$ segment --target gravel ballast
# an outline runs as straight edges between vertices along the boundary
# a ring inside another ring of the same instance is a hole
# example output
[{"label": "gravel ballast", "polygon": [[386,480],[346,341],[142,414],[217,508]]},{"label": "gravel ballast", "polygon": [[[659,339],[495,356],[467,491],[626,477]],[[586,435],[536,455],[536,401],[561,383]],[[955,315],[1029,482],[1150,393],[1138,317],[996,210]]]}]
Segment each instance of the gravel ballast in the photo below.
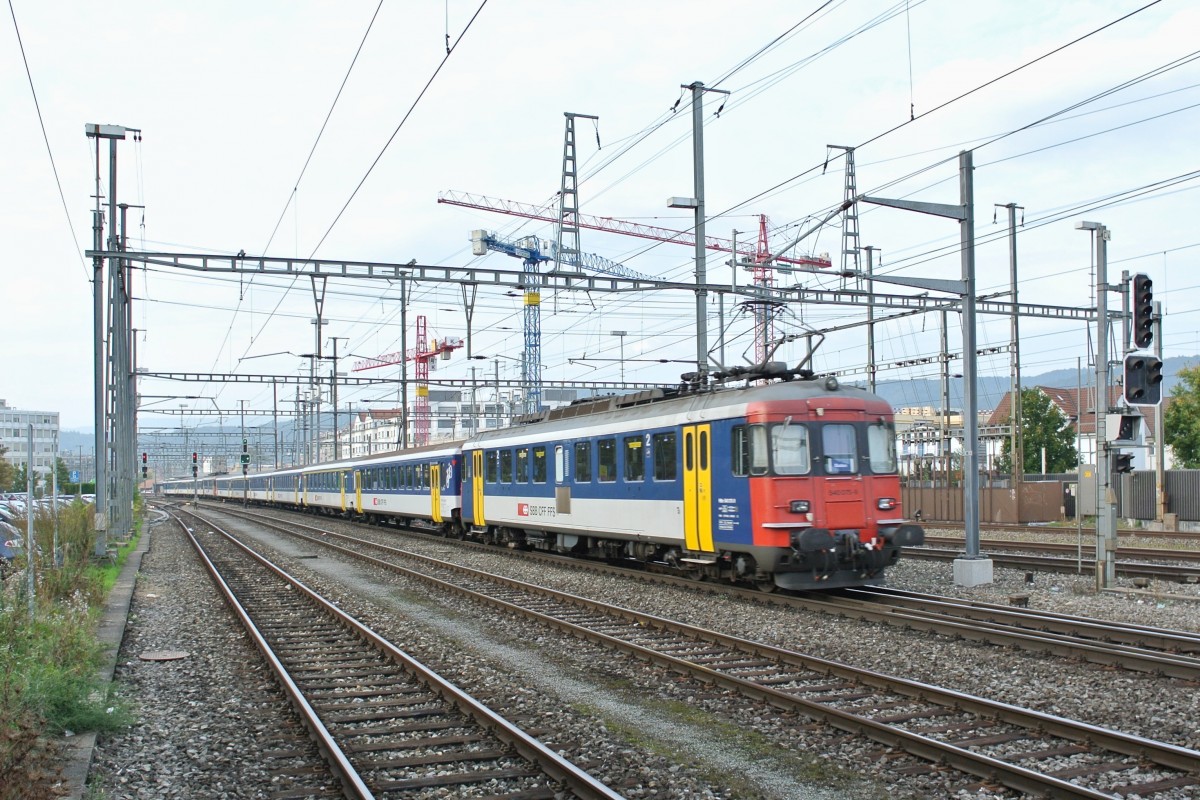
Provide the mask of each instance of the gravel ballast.
[{"label": "gravel ballast", "polygon": [[[928,765],[880,745],[677,676],[664,675],[661,669],[374,569],[348,563],[312,545],[255,533],[318,588],[430,666],[449,675],[502,714],[521,717],[524,725],[629,797],[835,798],[1006,797],[1015,793]],[[767,607],[697,591],[667,587],[455,548],[452,544],[322,519],[319,524],[377,536],[398,546],[651,613],[836,660],[1195,748],[1200,694],[1182,682],[802,611]],[[220,775],[237,774],[249,782],[256,770],[252,755],[263,747],[245,721],[261,707],[275,708],[271,690],[248,661],[245,645],[178,532],[161,525],[144,564],[117,676],[122,692],[142,706],[140,725],[100,742],[91,781],[111,797],[266,797],[271,786],[234,789]],[[1094,594],[1090,577],[1038,575],[1027,585],[1024,572],[996,568],[994,584],[967,590],[952,586],[950,565],[907,560],[889,573],[890,586],[1002,603],[1014,592],[1029,593],[1031,607],[1195,631],[1200,605],[1161,598]],[[177,662],[143,663],[135,655],[147,649],[186,649],[192,655]],[[247,527],[226,517],[231,530]],[[1194,797],[1182,789],[1171,797]],[[218,697],[215,707],[200,701]]]}]

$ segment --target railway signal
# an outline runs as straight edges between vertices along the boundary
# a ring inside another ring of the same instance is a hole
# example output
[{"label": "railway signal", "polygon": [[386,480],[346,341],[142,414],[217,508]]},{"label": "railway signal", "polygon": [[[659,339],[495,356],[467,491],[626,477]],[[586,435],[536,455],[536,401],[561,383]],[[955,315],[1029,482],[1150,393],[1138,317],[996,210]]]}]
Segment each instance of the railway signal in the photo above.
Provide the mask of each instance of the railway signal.
[{"label": "railway signal", "polygon": [[192,474],[194,478],[198,476],[198,456],[197,452],[192,452]]},{"label": "railway signal", "polygon": [[1106,428],[1106,442],[1115,445],[1132,445],[1137,443],[1142,417],[1138,414],[1110,414],[1105,418]]},{"label": "railway signal", "polygon": [[143,480],[147,479],[148,475],[148,453],[143,451],[142,456],[142,476]]},{"label": "railway signal", "polygon": [[1124,358],[1124,395],[1126,402],[1132,405],[1158,405],[1161,401],[1161,390],[1163,361],[1155,356],[1147,354],[1131,353]]},{"label": "railway signal", "polygon": [[1147,348],[1153,340],[1153,316],[1154,308],[1152,287],[1153,283],[1148,275],[1140,273],[1133,276],[1132,283],[1132,299],[1133,335],[1134,345],[1139,348]]},{"label": "railway signal", "polygon": [[1119,451],[1111,451],[1111,470],[1114,475],[1119,474],[1132,472],[1133,468],[1132,464],[1133,454]]}]

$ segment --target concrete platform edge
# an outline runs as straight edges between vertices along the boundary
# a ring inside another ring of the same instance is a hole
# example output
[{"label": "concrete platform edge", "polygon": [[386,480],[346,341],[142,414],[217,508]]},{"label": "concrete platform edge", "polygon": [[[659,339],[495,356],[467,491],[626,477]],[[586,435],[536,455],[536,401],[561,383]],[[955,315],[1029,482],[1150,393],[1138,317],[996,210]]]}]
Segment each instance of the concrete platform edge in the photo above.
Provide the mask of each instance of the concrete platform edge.
[{"label": "concrete platform edge", "polygon": [[[137,547],[129,554],[107,599],[96,630],[96,640],[106,648],[106,658],[97,672],[98,681],[109,684],[113,678],[142,558],[150,545],[151,525],[147,518]],[[61,739],[64,750],[63,773],[63,786],[68,792],[63,796],[69,800],[82,800],[97,737],[95,733],[85,733]]]}]

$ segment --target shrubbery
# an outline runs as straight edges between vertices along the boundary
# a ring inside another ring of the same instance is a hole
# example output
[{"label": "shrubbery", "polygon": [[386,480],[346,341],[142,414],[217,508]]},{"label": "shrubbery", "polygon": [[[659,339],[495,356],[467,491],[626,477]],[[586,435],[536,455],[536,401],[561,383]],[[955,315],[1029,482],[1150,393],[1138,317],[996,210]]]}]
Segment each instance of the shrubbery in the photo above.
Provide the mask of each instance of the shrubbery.
[{"label": "shrubbery", "polygon": [[[104,653],[93,637],[97,608],[118,573],[119,563],[100,567],[93,565],[93,508],[78,502],[59,511],[58,538],[61,566],[53,567],[54,520],[48,512],[35,517],[35,539],[41,554],[35,556],[36,614],[30,619],[24,564],[0,588],[0,800],[58,796],[54,788],[59,758],[54,738],[64,733],[111,729],[128,724],[130,713],[112,698],[112,689],[95,678]],[[140,520],[140,499],[135,519]]]}]

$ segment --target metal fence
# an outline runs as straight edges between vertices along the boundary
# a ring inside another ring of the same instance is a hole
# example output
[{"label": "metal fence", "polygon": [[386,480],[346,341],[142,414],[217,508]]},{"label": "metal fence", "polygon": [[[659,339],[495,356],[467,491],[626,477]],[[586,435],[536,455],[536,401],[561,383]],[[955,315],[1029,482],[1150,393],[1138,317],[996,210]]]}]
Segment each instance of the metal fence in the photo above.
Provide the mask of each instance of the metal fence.
[{"label": "metal fence", "polygon": [[[1094,477],[1091,486],[1077,487],[1078,476],[1073,473],[1024,477],[1019,505],[1014,491],[1005,487],[1005,481],[980,482],[980,519],[985,522],[1032,522],[1048,522],[1073,517],[1076,498],[1083,497],[1084,516],[1091,516],[1095,496]],[[907,514],[915,515],[918,509],[925,520],[963,521],[962,485],[945,486],[926,481],[910,481],[902,488],[902,501]],[[1115,476],[1118,518],[1154,521],[1157,517],[1156,474],[1150,470]],[[1176,521],[1200,521],[1200,470],[1170,470],[1165,473],[1166,504],[1164,512]]]}]

